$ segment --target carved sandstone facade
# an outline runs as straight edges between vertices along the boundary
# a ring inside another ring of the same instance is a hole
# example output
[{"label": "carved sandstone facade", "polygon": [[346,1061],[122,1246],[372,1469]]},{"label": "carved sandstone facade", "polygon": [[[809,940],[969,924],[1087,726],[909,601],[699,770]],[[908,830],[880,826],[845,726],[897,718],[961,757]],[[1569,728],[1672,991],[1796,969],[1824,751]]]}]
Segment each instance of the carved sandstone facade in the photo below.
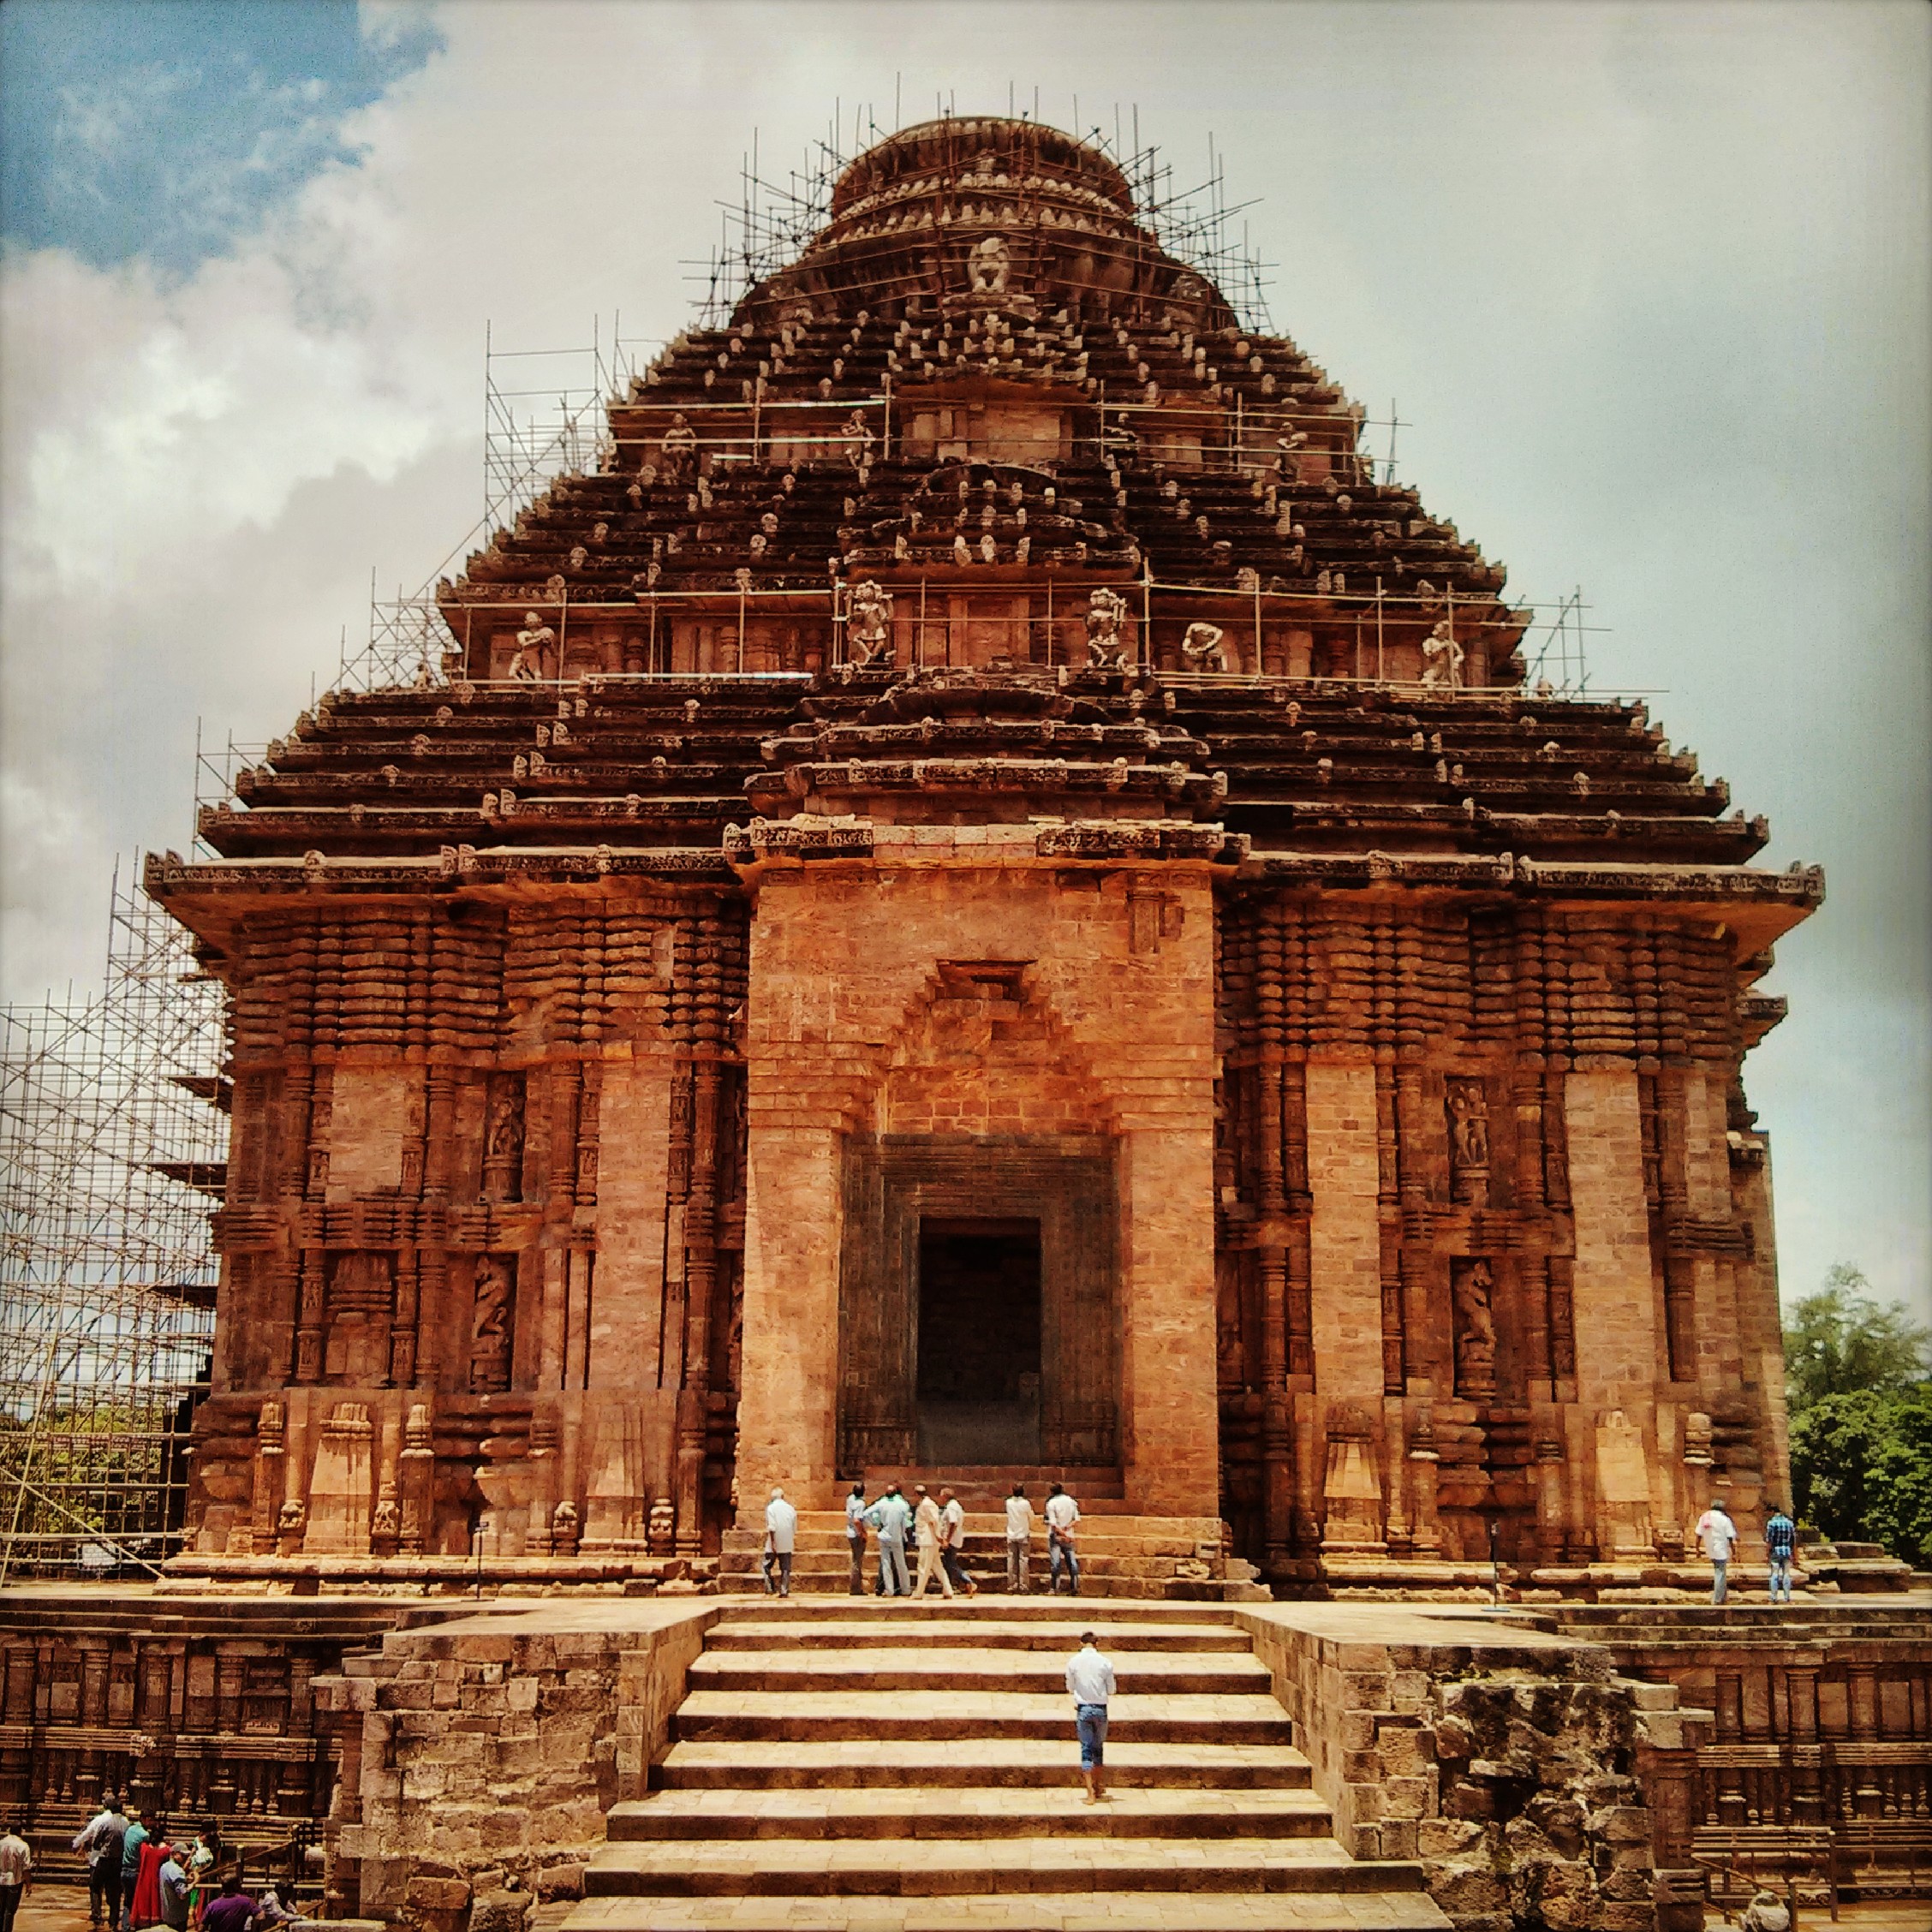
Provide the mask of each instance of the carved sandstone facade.
[{"label": "carved sandstone facade", "polygon": [[1017,122],[943,122],[892,136],[846,171],[821,236],[719,328],[685,335],[611,408],[601,467],[560,479],[440,593],[451,642],[440,682],[323,701],[204,823],[219,860],[155,863],[149,886],[194,929],[234,994],[234,1115],[215,1392],[196,1419],[195,1567],[235,1572],[296,1558],[383,1574],[471,1558],[575,1576],[708,1556],[777,1482],[816,1509],[868,1471],[1034,1470],[1232,1547],[1279,1582],[1442,1582],[1499,1553],[1555,1582],[1673,1561],[1717,1482],[1748,1533],[1785,1457],[1767,1156],[1739,1086],[1741,1057],[1780,1012],[1750,987],[1822,884],[1748,867],[1765,836],[1631,707],[1529,692],[1501,574],[1357,450],[1361,414],[1290,342],[1243,331],[1215,289],[1153,243],[1110,161],[1064,135]]}]

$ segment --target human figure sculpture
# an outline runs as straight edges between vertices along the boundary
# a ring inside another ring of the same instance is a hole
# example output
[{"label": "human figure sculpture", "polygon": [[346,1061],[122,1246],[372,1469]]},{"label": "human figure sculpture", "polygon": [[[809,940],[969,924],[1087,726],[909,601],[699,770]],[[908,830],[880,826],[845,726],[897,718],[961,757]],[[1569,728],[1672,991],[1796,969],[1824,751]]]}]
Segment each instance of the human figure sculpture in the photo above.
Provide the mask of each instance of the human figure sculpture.
[{"label": "human figure sculpture", "polygon": [[1487,1261],[1478,1259],[1452,1270],[1452,1291],[1456,1321],[1455,1349],[1458,1392],[1466,1395],[1493,1392],[1497,1340],[1490,1301],[1494,1279]]},{"label": "human figure sculpture", "polygon": [[500,1093],[492,1104],[486,1151],[492,1159],[510,1159],[517,1154],[521,1134],[521,1122],[515,1098],[510,1093]]},{"label": "human figure sculpture", "polygon": [[1300,453],[1308,442],[1307,433],[1297,431],[1277,439],[1277,469],[1281,476],[1291,480],[1298,478]]},{"label": "human figure sculpture", "polygon": [[509,1264],[498,1256],[485,1256],[479,1263],[476,1273],[470,1362],[470,1385],[473,1393],[498,1391],[508,1387],[510,1349],[510,1309],[513,1291]]},{"label": "human figure sculpture", "polygon": [[1447,1105],[1450,1118],[1453,1154],[1458,1167],[1469,1169],[1487,1168],[1489,1164],[1488,1124],[1476,1095],[1463,1085],[1452,1084],[1448,1090]]},{"label": "human figure sculpture", "polygon": [[1422,682],[1426,689],[1454,689],[1460,685],[1460,673],[1465,653],[1452,635],[1448,618],[1439,619],[1429,636],[1422,643],[1424,663]]},{"label": "human figure sculpture", "polygon": [[847,643],[852,663],[862,667],[874,664],[890,646],[892,596],[873,580],[862,580],[852,585],[847,614]]},{"label": "human figure sculpture", "polygon": [[539,611],[526,611],[525,628],[516,634],[516,647],[507,668],[507,678],[515,681],[536,682],[541,679],[544,653],[554,646],[557,635],[552,628],[542,623]]},{"label": "human figure sculpture", "polygon": [[659,444],[660,466],[668,475],[674,478],[681,473],[687,463],[695,461],[697,438],[683,412],[677,412],[674,416],[672,424],[664,433]]},{"label": "human figure sculpture", "polygon": [[982,238],[973,248],[969,261],[972,293],[989,294],[1004,292],[1007,287],[1010,271],[1010,253],[1005,241],[996,235],[990,235]]},{"label": "human figure sculpture", "polygon": [[1190,625],[1182,641],[1182,653],[1190,669],[1203,671],[1225,671],[1228,668],[1223,643],[1224,633],[1222,629],[1205,621],[1196,621]]},{"label": "human figure sculpture", "polygon": [[1123,627],[1129,610],[1124,598],[1110,588],[1101,587],[1091,592],[1086,623],[1089,667],[1119,668],[1124,665]]},{"label": "human figure sculpture", "polygon": [[854,468],[862,471],[869,468],[871,451],[876,438],[865,420],[862,412],[855,409],[847,419],[842,434],[847,455]]}]

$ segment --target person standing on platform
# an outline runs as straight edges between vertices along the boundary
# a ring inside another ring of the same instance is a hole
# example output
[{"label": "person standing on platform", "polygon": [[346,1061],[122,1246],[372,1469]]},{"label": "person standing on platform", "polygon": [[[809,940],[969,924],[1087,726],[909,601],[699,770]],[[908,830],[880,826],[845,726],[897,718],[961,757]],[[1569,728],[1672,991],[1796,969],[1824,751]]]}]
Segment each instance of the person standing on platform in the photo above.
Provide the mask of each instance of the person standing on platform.
[{"label": "person standing on platform", "polygon": [[1072,1499],[1058,1482],[1052,1484],[1045,1507],[1049,1562],[1049,1593],[1058,1595],[1060,1575],[1064,1568],[1069,1578],[1069,1595],[1079,1595],[1079,1570],[1073,1533],[1080,1519],[1078,1509]]},{"label": "person standing on platform", "polygon": [[1029,1586],[1029,1565],[1034,1513],[1023,1483],[1016,1483],[1005,1504],[1006,1528],[1007,1589],[1009,1594],[1028,1594]]},{"label": "person standing on platform", "polygon": [[948,1488],[940,1491],[941,1518],[941,1559],[951,1583],[970,1596],[977,1594],[977,1584],[966,1571],[963,1559],[965,1540],[965,1512],[954,1491]]},{"label": "person standing on platform", "polygon": [[1713,1566],[1713,1605],[1721,1605],[1726,1601],[1727,1570],[1733,1548],[1739,1539],[1739,1530],[1720,1503],[1714,1501],[1698,1519],[1694,1532],[1701,1541],[1706,1555]]},{"label": "person standing on platform", "polygon": [[911,1595],[922,1601],[928,1580],[938,1580],[944,1597],[950,1601],[955,1592],[940,1559],[942,1524],[940,1511],[923,1484],[915,1487],[917,1500],[914,1518],[919,1562]]},{"label": "person standing on platform", "polygon": [[72,1849],[85,1852],[88,1863],[90,1928],[104,1926],[107,1932],[115,1932],[119,1923],[122,1851],[128,1820],[121,1811],[116,1793],[104,1792],[101,1810],[72,1840]]},{"label": "person standing on platform", "polygon": [[882,1594],[888,1597],[910,1595],[911,1587],[905,1556],[905,1540],[912,1513],[896,1481],[889,1485],[884,1496],[867,1512],[866,1520],[877,1536],[879,1571]]},{"label": "person standing on platform", "polygon": [[767,1592],[789,1599],[795,1548],[797,1511],[785,1498],[782,1488],[774,1488],[766,1512],[766,1534],[765,1572]]},{"label": "person standing on platform", "polygon": [[177,1858],[171,1847],[162,1847],[162,1860],[158,1875],[159,1922],[172,1932],[185,1932],[188,1924],[191,1899],[191,1881],[182,1860],[188,1855],[185,1852]]},{"label": "person standing on platform", "polygon": [[1109,1702],[1117,1687],[1112,1664],[1099,1652],[1094,1631],[1081,1632],[1079,1649],[1065,1667],[1066,1687],[1075,1706],[1086,1804],[1097,1803],[1106,1798],[1103,1763]]},{"label": "person standing on platform", "polygon": [[33,1864],[32,1851],[25,1840],[19,1835],[11,1820],[7,1820],[0,1832],[0,1932],[13,1932],[17,1909],[28,1887]]},{"label": "person standing on platform", "polygon": [[862,1597],[865,1593],[863,1572],[867,1512],[863,1482],[855,1482],[850,1493],[845,1507],[846,1528],[850,1559],[850,1595]]},{"label": "person standing on platform", "polygon": [[1794,1520],[1778,1506],[1772,1505],[1763,1530],[1769,1569],[1768,1590],[1770,1601],[1791,1603],[1797,1529]]},{"label": "person standing on platform", "polygon": [[124,1813],[128,1822],[123,1838],[121,1887],[120,1932],[132,1932],[134,1901],[143,1850],[150,1836],[141,1820],[141,1811],[138,1806],[128,1805]]}]

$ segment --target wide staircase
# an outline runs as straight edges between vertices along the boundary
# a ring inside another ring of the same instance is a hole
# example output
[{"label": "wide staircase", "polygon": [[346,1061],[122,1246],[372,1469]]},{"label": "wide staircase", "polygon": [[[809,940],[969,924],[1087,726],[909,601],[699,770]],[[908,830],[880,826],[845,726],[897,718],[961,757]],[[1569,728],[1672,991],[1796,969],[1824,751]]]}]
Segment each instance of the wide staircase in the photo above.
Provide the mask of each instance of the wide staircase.
[{"label": "wide staircase", "polygon": [[[954,1488],[967,1512],[964,1566],[983,1591],[1004,1589],[1006,1556],[1005,1500],[1015,1482],[1024,1482],[1037,1517],[1030,1559],[1035,1584],[1043,1585],[1047,1573],[1045,1529],[1039,1523],[1049,1480],[1064,1480],[1082,1512],[1076,1542],[1082,1596],[1198,1601],[1267,1601],[1252,1565],[1225,1554],[1218,1518],[1144,1516],[1130,1511],[1118,1470],[975,1467],[868,1472],[868,1499],[877,1500],[888,1476],[897,1477],[909,1502],[916,1483],[925,1483],[936,1500],[944,1488]],[[843,1493],[792,1495],[799,1511],[792,1578],[795,1593],[846,1593],[850,1572]],[[761,1589],[762,1533],[735,1528],[725,1532],[719,1568],[720,1587],[726,1590]],[[868,1535],[865,1562],[868,1589],[877,1576],[877,1542]],[[908,1539],[908,1571],[915,1570],[917,1552]]]},{"label": "wide staircase", "polygon": [[[1022,1932],[1443,1932],[1449,1923],[1423,1891],[1419,1864],[1356,1861],[1339,1844],[1265,1669],[1227,1613],[1211,1607],[1120,1603],[1078,1619],[1068,1603],[1008,1598],[995,1605],[836,1604],[796,1600],[730,1613],[710,1631],[647,1798],[615,1806],[565,1932],[939,1932],[961,1927]],[[1082,1628],[1093,1627],[1119,1676],[1106,1749],[1108,1798],[1084,1803],[1064,1665]]]}]

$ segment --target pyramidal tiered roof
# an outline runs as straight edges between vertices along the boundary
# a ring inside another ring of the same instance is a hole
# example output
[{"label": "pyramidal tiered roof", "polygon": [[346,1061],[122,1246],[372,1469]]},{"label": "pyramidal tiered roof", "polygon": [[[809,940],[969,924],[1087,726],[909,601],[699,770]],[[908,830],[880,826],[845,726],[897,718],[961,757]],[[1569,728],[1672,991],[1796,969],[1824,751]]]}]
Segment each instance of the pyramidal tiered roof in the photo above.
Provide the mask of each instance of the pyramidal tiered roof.
[{"label": "pyramidal tiered roof", "polygon": [[[1345,882],[1378,878],[1707,900],[1768,939],[1822,896],[1816,871],[1772,876],[1741,869],[1766,838],[1632,706],[1526,692],[1518,644],[1527,617],[1502,601],[1503,572],[1357,450],[1363,414],[1291,341],[1243,328],[1218,290],[1154,240],[1116,165],[1097,149],[1030,122],[946,120],[902,131],[853,162],[836,186],[828,224],[792,265],[752,288],[726,327],[686,331],[610,408],[599,467],[561,477],[438,591],[452,648],[419,688],[327,697],[202,822],[218,862],[158,862],[152,881],[214,944],[230,903],[324,880],[379,893],[519,878],[730,877],[780,820],[826,851],[864,843],[862,819],[1023,820],[1094,827],[1098,856],[1134,821],[1256,874]],[[893,600],[868,646],[855,641],[852,591],[869,579]],[[1090,601],[1103,590],[1118,599],[1119,635],[1088,648]]]}]

